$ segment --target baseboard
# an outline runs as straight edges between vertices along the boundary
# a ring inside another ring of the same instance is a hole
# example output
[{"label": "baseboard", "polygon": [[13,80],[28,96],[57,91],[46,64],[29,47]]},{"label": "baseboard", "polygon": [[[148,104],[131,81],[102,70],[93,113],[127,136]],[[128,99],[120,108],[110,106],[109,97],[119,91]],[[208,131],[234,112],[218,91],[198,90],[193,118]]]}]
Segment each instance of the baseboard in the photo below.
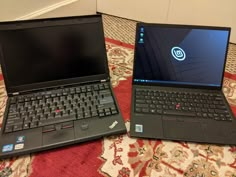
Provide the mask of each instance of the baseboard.
[{"label": "baseboard", "polygon": [[59,2],[55,4],[51,5],[36,11],[30,13],[20,17],[19,17],[14,20],[24,20],[36,18],[36,17],[44,14],[54,10],[61,7],[68,5],[77,1],[80,1],[78,0],[65,0],[60,2]]}]

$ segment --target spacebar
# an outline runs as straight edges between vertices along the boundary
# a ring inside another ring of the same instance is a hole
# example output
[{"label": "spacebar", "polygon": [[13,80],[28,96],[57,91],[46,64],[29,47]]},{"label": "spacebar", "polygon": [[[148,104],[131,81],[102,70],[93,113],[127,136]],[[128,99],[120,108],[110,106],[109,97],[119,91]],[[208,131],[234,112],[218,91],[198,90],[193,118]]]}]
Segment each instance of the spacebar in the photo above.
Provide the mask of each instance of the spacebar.
[{"label": "spacebar", "polygon": [[162,112],[164,113],[163,114],[167,115],[171,115],[186,116],[195,116],[197,115],[193,112],[178,111],[172,110],[166,110]]},{"label": "spacebar", "polygon": [[76,120],[76,116],[74,115],[71,115],[67,116],[59,118],[49,119],[41,121],[39,121],[38,126],[44,126],[54,124],[60,123],[68,121]]}]

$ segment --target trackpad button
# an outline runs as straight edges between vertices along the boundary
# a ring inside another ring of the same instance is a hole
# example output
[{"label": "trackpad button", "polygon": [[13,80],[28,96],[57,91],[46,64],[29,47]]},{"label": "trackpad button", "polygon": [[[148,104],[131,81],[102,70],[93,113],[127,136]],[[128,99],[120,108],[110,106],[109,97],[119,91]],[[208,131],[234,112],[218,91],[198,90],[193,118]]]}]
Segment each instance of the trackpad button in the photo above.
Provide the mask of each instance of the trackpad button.
[{"label": "trackpad button", "polygon": [[65,128],[67,129],[62,129],[58,130],[45,133],[43,133],[43,145],[58,144],[56,143],[63,142],[69,142],[74,140],[74,128]]},{"label": "trackpad button", "polygon": [[202,127],[200,123],[200,122],[192,120],[191,118],[186,118],[182,119],[173,117],[165,116],[163,118],[163,132],[165,137],[169,139],[178,140],[197,141],[203,141],[204,135]]}]

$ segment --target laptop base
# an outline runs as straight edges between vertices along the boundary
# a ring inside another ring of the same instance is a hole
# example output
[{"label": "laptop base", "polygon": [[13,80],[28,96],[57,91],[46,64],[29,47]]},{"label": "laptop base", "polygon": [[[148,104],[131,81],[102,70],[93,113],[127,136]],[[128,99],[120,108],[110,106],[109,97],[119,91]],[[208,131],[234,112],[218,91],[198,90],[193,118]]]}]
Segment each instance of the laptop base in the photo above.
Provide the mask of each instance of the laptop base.
[{"label": "laptop base", "polygon": [[[212,119],[198,118],[190,116],[171,115],[143,113],[139,113],[135,112],[135,97],[133,93],[132,104],[131,120],[130,135],[131,137],[148,138],[156,139],[171,140],[185,141],[205,143],[221,144],[236,145],[236,131],[234,127],[236,127],[236,121],[234,118],[230,121],[225,121]],[[133,85],[133,89],[132,91],[134,94],[136,89],[151,88],[147,86],[139,86]],[[224,97],[223,93],[220,91],[216,92]],[[151,89],[157,90],[158,87],[154,87]],[[169,89],[165,87],[165,91]],[[171,87],[170,90],[174,90]]]}]

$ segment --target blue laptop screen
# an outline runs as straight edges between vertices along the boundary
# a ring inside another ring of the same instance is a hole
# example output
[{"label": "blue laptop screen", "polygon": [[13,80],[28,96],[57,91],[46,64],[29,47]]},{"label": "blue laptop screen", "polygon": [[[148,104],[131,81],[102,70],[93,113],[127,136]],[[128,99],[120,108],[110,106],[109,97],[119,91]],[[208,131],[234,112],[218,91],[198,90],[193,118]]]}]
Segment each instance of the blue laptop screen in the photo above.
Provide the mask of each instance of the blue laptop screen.
[{"label": "blue laptop screen", "polygon": [[135,59],[134,66],[134,73],[133,82],[138,83],[144,82],[147,83],[174,84],[221,87],[225,61],[227,53],[228,41],[230,33],[230,28],[203,28],[191,26],[169,25],[149,25],[141,23],[137,25],[136,34]]}]

